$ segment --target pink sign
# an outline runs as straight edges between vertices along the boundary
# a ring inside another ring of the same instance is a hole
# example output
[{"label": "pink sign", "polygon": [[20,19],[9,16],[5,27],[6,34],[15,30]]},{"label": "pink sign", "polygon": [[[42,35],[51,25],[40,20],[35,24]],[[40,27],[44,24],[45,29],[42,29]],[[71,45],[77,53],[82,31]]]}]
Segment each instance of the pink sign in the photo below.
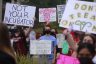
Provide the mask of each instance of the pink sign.
[{"label": "pink sign", "polygon": [[39,11],[39,21],[42,22],[55,21],[56,21],[56,8],[40,8]]},{"label": "pink sign", "polygon": [[79,60],[76,58],[64,55],[60,55],[59,59],[57,59],[57,64],[80,64]]}]

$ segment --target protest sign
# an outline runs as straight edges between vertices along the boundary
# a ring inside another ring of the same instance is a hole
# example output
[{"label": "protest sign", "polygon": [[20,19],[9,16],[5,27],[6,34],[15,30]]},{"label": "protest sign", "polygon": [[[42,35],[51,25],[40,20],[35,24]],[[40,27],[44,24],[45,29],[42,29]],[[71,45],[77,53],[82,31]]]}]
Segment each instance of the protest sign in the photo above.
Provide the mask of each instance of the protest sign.
[{"label": "protest sign", "polygon": [[37,54],[35,55],[44,54],[51,54],[51,45],[52,41],[48,40],[30,40],[30,54]]},{"label": "protest sign", "polygon": [[9,24],[19,25],[24,26],[28,26],[33,27],[34,23],[34,20],[36,7],[32,6],[22,5],[18,4],[14,4],[8,3],[6,5],[5,15],[4,19],[4,23]]},{"label": "protest sign", "polygon": [[62,54],[58,57],[60,58],[58,59],[56,64],[80,64],[79,60],[77,58],[69,56],[63,55]]},{"label": "protest sign", "polygon": [[65,7],[65,5],[57,5],[57,9],[58,19],[58,23],[60,23],[62,17]]},{"label": "protest sign", "polygon": [[56,20],[56,8],[40,8],[39,11],[39,22],[55,22]]},{"label": "protest sign", "polygon": [[[66,0],[66,4],[68,1],[70,0]],[[76,1],[81,1],[79,0],[73,0]]]},{"label": "protest sign", "polygon": [[96,3],[91,2],[79,1],[75,1],[69,0],[66,6],[62,19],[59,26],[61,27],[70,28],[70,27],[74,30],[76,30],[86,32],[92,33],[96,34]]},{"label": "protest sign", "polygon": [[56,34],[56,36],[58,44],[57,43],[58,47],[58,48],[62,48],[62,45],[65,39],[65,36],[62,34]]}]

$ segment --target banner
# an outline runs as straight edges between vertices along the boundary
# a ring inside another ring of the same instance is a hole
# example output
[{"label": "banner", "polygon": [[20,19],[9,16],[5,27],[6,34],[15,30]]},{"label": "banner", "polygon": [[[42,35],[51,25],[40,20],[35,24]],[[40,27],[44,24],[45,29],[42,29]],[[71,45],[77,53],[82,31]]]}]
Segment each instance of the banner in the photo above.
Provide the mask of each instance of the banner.
[{"label": "banner", "polygon": [[55,22],[56,20],[56,8],[40,8],[39,11],[39,22]]},{"label": "banner", "polygon": [[62,34],[56,34],[56,36],[58,44],[57,43],[58,47],[58,48],[62,48],[62,45],[65,40],[65,36]]},{"label": "banner", "polygon": [[38,55],[43,54],[51,54],[51,45],[52,41],[48,40],[30,40],[30,54],[34,54]]},{"label": "banner", "polygon": [[60,23],[61,19],[62,18],[65,7],[65,5],[57,5],[57,11],[58,19],[58,23]]},{"label": "banner", "polygon": [[4,19],[4,23],[9,24],[19,25],[24,26],[28,26],[33,27],[34,23],[34,20],[36,7],[32,6],[23,5],[15,4],[7,3],[6,6],[5,15]]},{"label": "banner", "polygon": [[57,59],[57,63],[55,64],[80,64],[79,60],[76,58],[69,56],[64,55],[60,55],[58,61]]},{"label": "banner", "polygon": [[69,0],[66,6],[62,19],[59,25],[60,27],[69,28],[73,28],[71,29],[81,31],[85,32],[92,33],[96,34],[96,3],[91,2],[79,1],[75,1]]}]

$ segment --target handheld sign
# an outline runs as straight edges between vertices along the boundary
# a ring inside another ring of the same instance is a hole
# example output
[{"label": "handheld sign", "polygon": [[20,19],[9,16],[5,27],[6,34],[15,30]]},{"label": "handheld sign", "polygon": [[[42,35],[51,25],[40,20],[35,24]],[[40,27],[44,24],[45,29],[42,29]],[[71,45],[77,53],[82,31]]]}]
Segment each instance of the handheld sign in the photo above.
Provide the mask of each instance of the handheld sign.
[{"label": "handheld sign", "polygon": [[62,55],[62,53],[59,57],[59,59],[58,59],[56,64],[80,64],[79,60],[76,58],[70,56]]},{"label": "handheld sign", "polygon": [[56,36],[58,44],[57,43],[58,47],[58,48],[62,48],[62,45],[65,40],[65,36],[62,34],[56,34]]},{"label": "handheld sign", "polygon": [[39,22],[52,22],[56,21],[56,8],[40,8],[39,11]]},{"label": "handheld sign", "polygon": [[33,27],[34,23],[34,20],[36,7],[32,6],[23,5],[15,4],[7,3],[6,6],[5,15],[4,19],[4,23],[9,24],[19,25],[24,26],[28,26]]},{"label": "handheld sign", "polygon": [[61,19],[62,18],[65,7],[65,5],[57,5],[57,11],[58,19],[58,23],[60,23]]},{"label": "handheld sign", "polygon": [[30,40],[30,54],[42,55],[43,54],[51,54],[51,45],[52,41],[48,40]]},{"label": "handheld sign", "polygon": [[60,27],[69,28],[71,27],[69,26],[71,26],[73,30],[83,31],[84,32],[89,31],[87,32],[96,34],[96,3],[91,2],[81,1],[69,0],[66,6],[62,19],[59,25]]}]

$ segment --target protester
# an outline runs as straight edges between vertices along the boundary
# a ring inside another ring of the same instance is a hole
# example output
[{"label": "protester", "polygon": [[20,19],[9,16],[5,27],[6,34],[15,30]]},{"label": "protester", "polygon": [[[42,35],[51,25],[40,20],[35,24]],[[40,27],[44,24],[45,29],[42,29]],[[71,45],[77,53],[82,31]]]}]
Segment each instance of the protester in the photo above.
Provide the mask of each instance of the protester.
[{"label": "protester", "polygon": [[85,43],[89,43],[88,42],[91,44],[95,45],[96,44],[95,37],[95,36],[91,34],[85,34],[85,36],[84,36],[82,41]]},{"label": "protester", "polygon": [[[60,57],[61,54],[68,55],[68,56],[71,56],[73,52],[76,52],[77,47],[73,39],[71,34],[70,34],[70,32],[68,31],[68,29],[64,29],[62,33],[63,33],[63,36],[65,36],[65,40],[62,42],[62,48],[59,48],[58,47],[56,48],[57,55],[56,55],[56,63],[58,58]],[[66,49],[66,51],[63,48],[65,48]],[[63,45],[65,45],[63,46]],[[64,47],[64,46],[66,46]],[[66,48],[65,48],[66,47]]]},{"label": "protester", "polygon": [[[41,34],[42,36],[46,34],[45,31],[46,27],[50,27],[50,24],[46,25],[44,25],[43,32]],[[50,28],[50,30],[51,30],[51,29]]]},{"label": "protester", "polygon": [[[48,55],[43,56],[45,55],[42,55],[40,57],[40,58],[39,62],[40,60],[39,64],[51,64],[55,62],[55,58],[56,50],[57,41],[55,37],[51,35],[50,36],[51,30],[50,32],[51,28],[47,26],[46,28],[45,26],[45,32],[44,30],[45,35],[41,36],[40,39],[41,40],[51,40],[52,42],[52,52],[51,50],[52,54]],[[44,61],[41,61],[44,59],[45,60],[45,63],[43,63]]]},{"label": "protester", "polygon": [[8,29],[6,25],[2,23],[0,23],[0,64],[16,64],[16,60],[14,51],[12,47],[11,46],[9,35],[9,33]]},{"label": "protester", "polygon": [[93,64],[92,60],[95,54],[95,49],[93,45],[88,43],[81,43],[83,44],[79,44],[79,46],[77,50],[77,58],[79,59],[80,63],[81,64]]},{"label": "protester", "polygon": [[81,35],[82,37],[82,32],[80,31],[73,31],[73,29],[70,33],[72,36],[75,43],[79,43],[80,39],[81,37],[82,39]]},{"label": "protester", "polygon": [[24,33],[22,29],[20,27],[16,29],[15,30],[15,31],[13,39],[13,45],[15,50],[17,54],[22,55],[26,55],[27,54],[26,47],[26,38]]},{"label": "protester", "polygon": [[23,29],[25,30],[24,31],[26,39],[26,46],[28,47],[26,47],[28,54],[29,52],[30,40],[36,40],[36,34],[32,27],[27,27]]},{"label": "protester", "polygon": [[55,37],[56,39],[56,34],[58,33],[56,29],[51,29],[51,35]]},{"label": "protester", "polygon": [[70,47],[73,51],[74,51],[78,50],[76,49],[77,47],[75,43],[71,34],[70,35],[70,31],[67,30],[69,29],[64,29],[63,33],[66,37],[64,38],[67,40]]},{"label": "protester", "polygon": [[40,38],[41,34],[40,32],[36,32],[36,39],[38,40]]},{"label": "protester", "polygon": [[[72,36],[68,30],[69,29],[64,29],[63,32],[64,37],[65,35],[65,39],[68,43],[70,47],[70,49],[73,49],[71,50],[76,51],[76,47],[77,48],[75,43],[74,42],[73,38],[72,37]],[[62,47],[61,50],[59,49],[56,50],[60,53],[62,52]],[[61,51],[58,51],[59,50]],[[59,55],[59,54],[58,53],[58,55]]]},{"label": "protester", "polygon": [[[79,44],[83,43],[87,43],[92,44],[95,48],[95,52],[96,50],[96,45],[95,36],[91,34],[87,34],[83,35],[83,36],[77,46],[78,49]],[[71,55],[75,57],[76,57],[77,53],[76,52]]]}]

